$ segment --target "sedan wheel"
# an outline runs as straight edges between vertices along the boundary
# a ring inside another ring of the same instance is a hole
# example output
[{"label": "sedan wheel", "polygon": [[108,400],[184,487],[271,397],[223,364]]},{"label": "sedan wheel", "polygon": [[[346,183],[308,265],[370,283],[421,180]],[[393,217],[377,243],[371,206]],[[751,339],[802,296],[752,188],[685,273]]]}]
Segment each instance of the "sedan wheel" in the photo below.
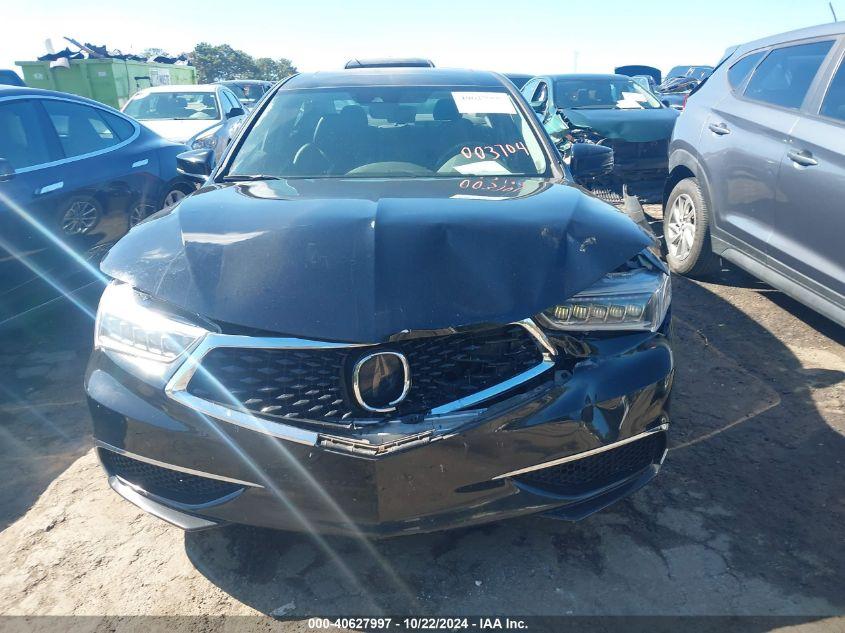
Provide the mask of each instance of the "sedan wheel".
[{"label": "sedan wheel", "polygon": [[86,200],[77,200],[70,205],[63,215],[60,222],[62,231],[67,235],[81,235],[89,232],[97,223],[99,219],[99,210],[95,204]]},{"label": "sedan wheel", "polygon": [[174,189],[167,194],[164,199],[164,208],[171,206],[187,196],[184,191],[178,189]]},{"label": "sedan wheel", "polygon": [[665,224],[665,231],[666,245],[670,255],[680,261],[684,260],[689,256],[693,246],[696,230],[696,211],[694,202],[689,194],[683,193],[674,200]]},{"label": "sedan wheel", "polygon": [[139,203],[131,209],[128,221],[130,229],[140,223],[142,220],[146,218],[149,212],[149,208],[145,205]]}]

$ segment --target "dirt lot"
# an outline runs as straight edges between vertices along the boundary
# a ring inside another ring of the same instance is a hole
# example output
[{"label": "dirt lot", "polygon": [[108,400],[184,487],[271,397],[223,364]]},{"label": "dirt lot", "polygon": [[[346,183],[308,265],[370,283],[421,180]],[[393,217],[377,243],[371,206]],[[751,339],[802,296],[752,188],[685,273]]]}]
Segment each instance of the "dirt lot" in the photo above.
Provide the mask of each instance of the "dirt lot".
[{"label": "dirt lot", "polygon": [[[794,615],[803,630],[845,631],[845,475],[845,331],[744,274],[725,270],[716,284],[677,279],[674,284],[678,374],[673,404],[672,448],[661,475],[651,486],[600,514],[576,524],[531,517],[479,528],[376,542],[371,548],[352,540],[330,539],[322,546],[307,536],[236,527],[188,535],[141,512],[109,491],[92,451],[81,379],[91,340],[91,319],[73,307],[57,305],[1,332],[0,352],[0,614],[167,615],[271,614],[299,618],[317,614],[575,614],[685,614]],[[224,623],[190,620],[185,629],[224,628]],[[339,571],[337,559],[353,572],[354,581]],[[114,619],[102,631],[121,627]]]}]

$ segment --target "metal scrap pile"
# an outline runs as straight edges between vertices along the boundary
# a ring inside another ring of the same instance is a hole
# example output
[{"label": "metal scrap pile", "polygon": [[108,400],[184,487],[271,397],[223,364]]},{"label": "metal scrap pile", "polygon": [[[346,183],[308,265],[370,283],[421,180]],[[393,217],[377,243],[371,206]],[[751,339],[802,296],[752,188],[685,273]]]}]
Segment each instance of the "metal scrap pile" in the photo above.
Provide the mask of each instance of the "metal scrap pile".
[{"label": "metal scrap pile", "polygon": [[68,65],[69,60],[86,59],[92,58],[97,59],[113,59],[181,65],[192,65],[190,60],[184,53],[174,58],[166,55],[158,55],[148,58],[133,54],[123,54],[120,50],[116,49],[109,51],[105,45],[98,46],[87,42],[83,44],[72,38],[63,38],[79,49],[73,52],[67,46],[64,50],[57,52],[50,52],[38,58],[39,61],[51,61],[51,67]]}]

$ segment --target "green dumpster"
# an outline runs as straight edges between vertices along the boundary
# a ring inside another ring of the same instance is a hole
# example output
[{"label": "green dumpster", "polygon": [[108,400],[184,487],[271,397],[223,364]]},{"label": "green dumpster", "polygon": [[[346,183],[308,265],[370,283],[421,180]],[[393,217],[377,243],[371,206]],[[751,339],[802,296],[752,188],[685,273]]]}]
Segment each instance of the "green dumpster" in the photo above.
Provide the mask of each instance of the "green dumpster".
[{"label": "green dumpster", "polygon": [[196,71],[194,67],[182,65],[141,62],[108,58],[98,59],[97,58],[69,60],[69,67],[58,66],[50,69],[50,61],[19,61],[15,63],[21,67],[26,84],[31,87],[62,91],[90,98],[119,109],[138,90],[152,86],[171,85],[196,84]]}]

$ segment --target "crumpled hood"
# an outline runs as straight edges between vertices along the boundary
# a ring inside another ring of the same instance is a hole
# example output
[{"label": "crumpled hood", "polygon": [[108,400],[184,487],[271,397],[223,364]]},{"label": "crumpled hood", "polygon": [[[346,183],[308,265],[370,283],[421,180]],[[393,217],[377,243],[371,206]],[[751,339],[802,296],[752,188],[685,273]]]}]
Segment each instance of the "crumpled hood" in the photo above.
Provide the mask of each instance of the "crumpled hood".
[{"label": "crumpled hood", "polygon": [[574,127],[589,128],[605,138],[633,142],[647,142],[670,139],[679,112],[671,108],[660,108],[658,109],[597,109],[591,110],[563,109],[564,114]]},{"label": "crumpled hood", "polygon": [[475,324],[509,322],[529,317],[587,287],[650,244],[652,239],[623,213],[571,186],[540,180],[477,178],[473,179],[346,180],[337,179],[272,181],[207,187],[131,230],[110,252],[101,265],[103,272],[171,303],[214,320],[304,338],[356,342],[379,342],[403,330],[428,330]]}]

